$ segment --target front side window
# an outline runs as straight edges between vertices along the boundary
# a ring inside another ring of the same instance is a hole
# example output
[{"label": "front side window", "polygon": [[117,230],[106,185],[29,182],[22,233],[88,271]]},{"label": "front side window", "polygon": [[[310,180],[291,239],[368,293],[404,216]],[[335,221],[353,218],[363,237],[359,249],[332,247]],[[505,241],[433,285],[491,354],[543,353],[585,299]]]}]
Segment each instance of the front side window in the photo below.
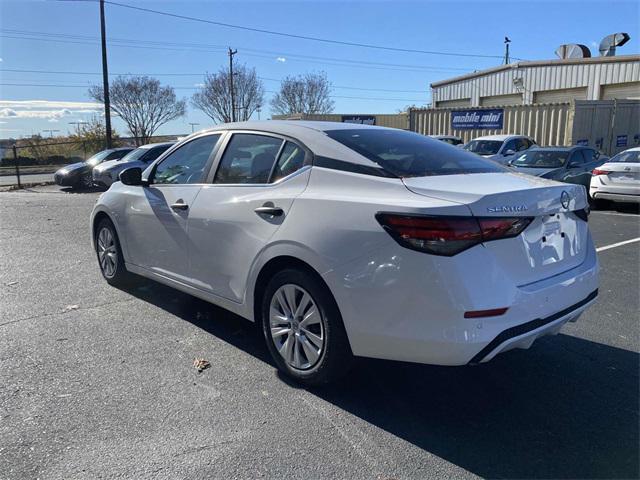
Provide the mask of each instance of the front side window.
[{"label": "front side window", "polygon": [[518,138],[520,139],[516,139],[516,146],[515,151],[519,152],[525,150],[529,148],[529,143],[526,139],[522,138]]},{"label": "front side window", "polygon": [[158,164],[155,170],[152,183],[157,184],[186,184],[201,183],[207,162],[215,146],[221,135],[216,134],[199,137],[181,146],[170,154]]},{"label": "front side window", "polygon": [[272,183],[291,174],[300,169],[304,164],[305,156],[305,152],[302,148],[295,144],[287,141],[275,166],[271,181]]},{"label": "front side window", "polygon": [[589,149],[583,149],[582,152],[584,159],[585,163],[590,163],[596,160],[595,155],[596,151]]},{"label": "front side window", "polygon": [[340,129],[325,132],[328,136],[377,164],[388,173],[398,177],[413,177],[473,173],[505,172],[506,168],[499,165],[495,162],[468,153],[460,149],[453,149],[441,142],[416,133],[400,130],[388,129]]},{"label": "front side window", "polygon": [[141,158],[141,161],[145,163],[150,163],[154,161],[172,145],[170,144],[168,145],[164,145],[152,148]]},{"label": "front side window", "polygon": [[214,183],[223,184],[263,184],[268,182],[271,171],[283,141],[279,138],[269,136],[252,134],[236,133],[232,137],[225,151],[215,176]]}]

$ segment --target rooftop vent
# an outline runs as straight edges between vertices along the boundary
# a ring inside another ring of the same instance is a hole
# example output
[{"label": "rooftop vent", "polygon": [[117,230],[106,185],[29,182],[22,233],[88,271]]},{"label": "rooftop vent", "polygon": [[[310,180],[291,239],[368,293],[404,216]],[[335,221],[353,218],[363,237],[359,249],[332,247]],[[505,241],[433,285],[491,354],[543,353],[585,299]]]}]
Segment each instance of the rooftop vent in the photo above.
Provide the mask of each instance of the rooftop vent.
[{"label": "rooftop vent", "polygon": [[629,41],[630,37],[627,33],[614,33],[616,34],[611,34],[603,38],[601,42],[599,47],[599,51],[601,56],[615,56],[616,47],[621,46],[625,44]]},{"label": "rooftop vent", "polygon": [[558,47],[555,52],[557,56],[561,59],[580,58],[587,58],[591,57],[591,53],[588,47],[584,45],[580,44],[565,44]]}]

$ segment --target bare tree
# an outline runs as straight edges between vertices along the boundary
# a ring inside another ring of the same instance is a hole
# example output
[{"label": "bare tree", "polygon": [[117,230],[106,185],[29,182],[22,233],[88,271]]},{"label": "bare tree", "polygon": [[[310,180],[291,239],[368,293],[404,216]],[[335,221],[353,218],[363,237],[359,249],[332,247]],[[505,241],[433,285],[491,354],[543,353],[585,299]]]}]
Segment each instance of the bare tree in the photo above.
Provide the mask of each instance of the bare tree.
[{"label": "bare tree", "polygon": [[[138,76],[132,77],[118,76],[110,85],[109,89],[111,105],[111,109],[126,123],[130,132],[135,138],[138,145],[147,143],[160,126],[186,114],[186,101],[177,99],[174,89],[169,86],[161,86],[159,80],[146,76]],[[100,102],[104,101],[103,87],[94,85],[90,87],[88,94],[92,98]]]},{"label": "bare tree", "polygon": [[334,104],[330,97],[331,89],[331,84],[323,71],[322,73],[310,73],[295,77],[287,77],[282,80],[280,91],[271,99],[271,107],[274,113],[287,115],[296,114],[320,114],[333,112]]},{"label": "bare tree", "polygon": [[[232,118],[231,109],[230,80],[228,71],[221,68],[217,73],[205,75],[203,87],[191,97],[191,102],[194,107],[200,109],[214,121],[223,123],[230,122]],[[244,65],[236,65],[234,69],[233,85],[235,97],[236,118],[240,121],[249,120],[253,113],[263,106],[264,99],[264,86],[258,77],[254,68],[249,68]]]}]

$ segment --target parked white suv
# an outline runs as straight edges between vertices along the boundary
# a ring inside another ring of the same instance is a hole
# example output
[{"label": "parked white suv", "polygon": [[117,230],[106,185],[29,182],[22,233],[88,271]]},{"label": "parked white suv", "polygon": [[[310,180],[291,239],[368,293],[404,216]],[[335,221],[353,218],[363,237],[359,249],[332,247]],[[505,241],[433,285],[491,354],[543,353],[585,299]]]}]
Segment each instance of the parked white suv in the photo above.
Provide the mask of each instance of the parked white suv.
[{"label": "parked white suv", "polygon": [[467,143],[463,148],[468,151],[472,152],[495,161],[502,164],[507,164],[511,157],[536,145],[535,140],[530,137],[521,135],[490,135],[476,138]]},{"label": "parked white suv", "polygon": [[597,298],[598,261],[587,223],[587,199],[584,187],[513,173],[505,167],[426,136],[395,129],[332,122],[272,121],[221,125],[188,137],[169,150],[143,172],[140,168],[127,169],[95,205],[91,219],[93,242],[104,278],[111,284],[123,284],[130,271],[192,294],[258,323],[276,365],[290,376],[309,384],[323,383],[347,372],[352,355],[445,365],[486,362],[504,350],[529,347],[537,337],[558,332],[565,322],[574,320]]}]

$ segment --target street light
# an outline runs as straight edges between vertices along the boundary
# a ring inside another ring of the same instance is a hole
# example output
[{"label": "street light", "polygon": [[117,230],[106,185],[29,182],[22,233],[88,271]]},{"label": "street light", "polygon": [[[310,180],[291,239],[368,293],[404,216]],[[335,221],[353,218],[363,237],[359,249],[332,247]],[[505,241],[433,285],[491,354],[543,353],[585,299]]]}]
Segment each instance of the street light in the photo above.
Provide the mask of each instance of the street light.
[{"label": "street light", "polygon": [[189,125],[191,125],[192,130],[192,134],[194,131],[194,126],[198,126],[201,124],[197,123],[191,123],[190,121]]}]

